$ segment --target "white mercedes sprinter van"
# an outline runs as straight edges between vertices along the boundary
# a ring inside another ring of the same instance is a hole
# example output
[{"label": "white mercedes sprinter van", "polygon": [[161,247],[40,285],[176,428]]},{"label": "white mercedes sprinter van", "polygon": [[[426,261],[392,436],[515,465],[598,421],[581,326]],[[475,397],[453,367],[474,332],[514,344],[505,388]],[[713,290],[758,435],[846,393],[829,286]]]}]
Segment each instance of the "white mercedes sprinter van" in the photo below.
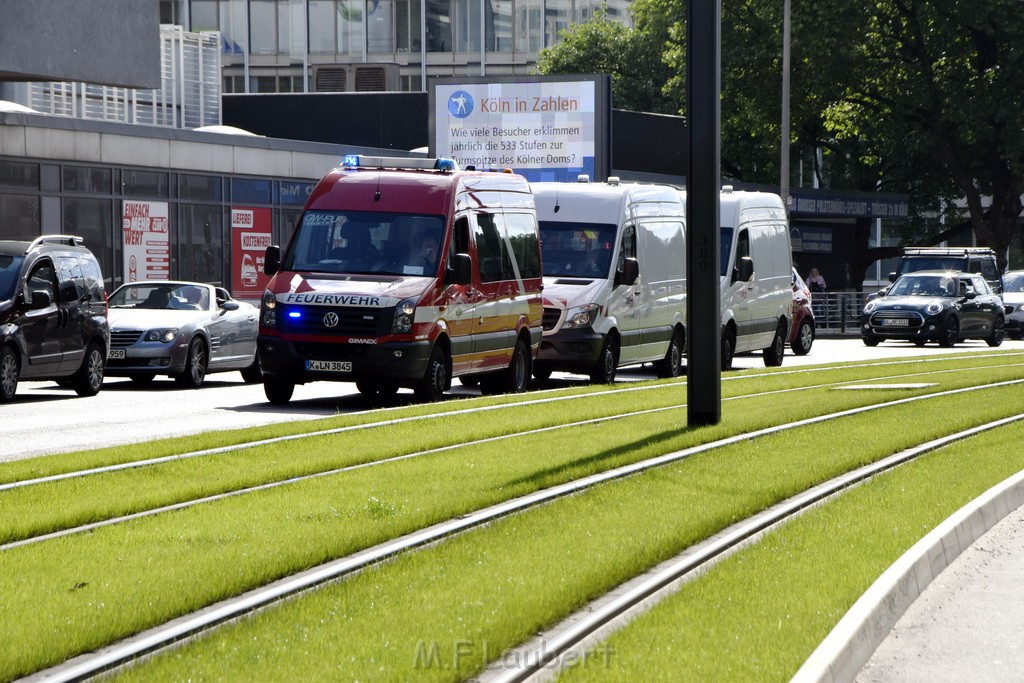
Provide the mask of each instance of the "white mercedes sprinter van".
[{"label": "white mercedes sprinter van", "polygon": [[555,370],[588,374],[595,383],[613,382],[618,367],[653,362],[661,378],[681,375],[685,341],[686,283],[685,266],[684,205],[679,191],[668,185],[620,183],[616,177],[604,183],[531,182],[540,228],[544,282],[543,301],[543,336],[534,364],[534,376],[544,380]]},{"label": "white mercedes sprinter van", "polygon": [[723,370],[730,370],[734,353],[762,350],[765,366],[778,366],[782,364],[786,341],[792,317],[792,292],[791,287],[792,265],[788,220],[782,200],[778,195],[761,192],[735,191],[727,184],[721,191],[720,214],[721,225],[720,242],[721,307],[722,319],[721,342],[721,366]]}]

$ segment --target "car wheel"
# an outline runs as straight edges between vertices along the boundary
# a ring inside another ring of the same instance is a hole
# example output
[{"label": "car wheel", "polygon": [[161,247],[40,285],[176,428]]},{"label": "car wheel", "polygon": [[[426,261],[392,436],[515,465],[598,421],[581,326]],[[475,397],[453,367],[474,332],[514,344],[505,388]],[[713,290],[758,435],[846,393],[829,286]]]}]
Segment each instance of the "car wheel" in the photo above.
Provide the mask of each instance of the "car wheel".
[{"label": "car wheel", "polygon": [[877,337],[871,336],[862,337],[863,344],[869,347],[877,347],[881,340]]},{"label": "car wheel", "polygon": [[800,356],[807,355],[811,349],[815,336],[814,326],[809,318],[804,318],[801,322],[796,337],[791,345],[792,350],[794,354]]},{"label": "car wheel", "polygon": [[518,340],[513,350],[513,355],[508,367],[498,372],[484,375],[481,379],[481,393],[485,395],[492,395],[506,393],[521,393],[525,391],[531,374],[530,361],[530,354],[527,346],[522,340]]},{"label": "car wheel", "polygon": [[435,343],[430,355],[423,377],[414,385],[413,389],[415,398],[422,402],[434,402],[440,400],[449,385],[450,364],[444,348],[439,344]]},{"label": "car wheel", "polygon": [[959,324],[957,318],[951,315],[947,319],[942,334],[939,339],[939,345],[945,348],[952,348],[959,339]]},{"label": "car wheel", "polygon": [[15,395],[20,374],[20,365],[16,353],[9,347],[5,346],[0,351],[0,402],[7,402],[12,400]]},{"label": "car wheel", "polygon": [[991,347],[997,347],[1002,344],[1004,337],[1004,319],[997,317],[993,323],[992,330],[990,336],[986,339],[986,343]]},{"label": "car wheel", "polygon": [[735,333],[731,327],[727,327],[722,333],[720,355],[721,371],[727,371],[732,369],[736,340]]},{"label": "car wheel", "polygon": [[188,388],[199,388],[205,380],[208,359],[205,344],[201,338],[194,338],[190,344],[187,353],[184,372],[174,378],[177,383]]},{"label": "car wheel", "polygon": [[263,380],[265,395],[269,402],[276,405],[285,404],[289,402],[293,394],[295,384],[274,378],[270,377],[264,376]]},{"label": "car wheel", "polygon": [[665,357],[655,363],[655,369],[656,373],[659,378],[670,378],[679,377],[682,373],[683,341],[682,334],[677,330],[673,335],[666,353]]},{"label": "car wheel", "polygon": [[94,396],[100,391],[104,378],[106,354],[98,343],[91,343],[87,348],[82,365],[73,377],[73,387],[78,396]]},{"label": "car wheel", "polygon": [[247,384],[261,383],[263,377],[259,362],[258,357],[254,357],[253,362],[248,366],[244,368],[240,371],[243,381]]},{"label": "car wheel", "polygon": [[778,367],[782,365],[785,351],[786,339],[788,328],[783,320],[780,320],[774,337],[771,346],[763,350],[762,354],[763,356],[764,365],[768,367]]},{"label": "car wheel", "polygon": [[613,334],[609,334],[606,338],[597,363],[592,369],[590,373],[590,382],[598,384],[606,384],[614,382],[616,373],[619,354],[619,345],[617,336]]}]

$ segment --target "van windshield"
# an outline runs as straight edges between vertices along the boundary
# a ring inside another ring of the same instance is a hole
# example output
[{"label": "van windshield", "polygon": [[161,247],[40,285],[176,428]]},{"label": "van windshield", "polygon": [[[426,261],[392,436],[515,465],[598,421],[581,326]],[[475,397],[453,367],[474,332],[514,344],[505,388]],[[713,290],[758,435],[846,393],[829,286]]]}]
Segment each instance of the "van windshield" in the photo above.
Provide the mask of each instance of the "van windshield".
[{"label": "van windshield", "polygon": [[616,236],[616,226],[612,224],[597,224],[570,222],[541,221],[539,225],[542,250],[543,276],[552,277],[608,277]]},{"label": "van windshield", "polygon": [[0,254],[0,301],[5,301],[13,298],[18,284],[18,277],[24,257],[18,255]]},{"label": "van windshield", "polygon": [[442,251],[445,223],[444,216],[406,214],[385,212],[329,211],[311,210],[304,214],[282,266],[284,270],[328,273],[437,276]]},{"label": "van windshield", "polygon": [[728,273],[729,264],[731,255],[733,228],[724,226],[720,228],[720,277],[725,277]]}]

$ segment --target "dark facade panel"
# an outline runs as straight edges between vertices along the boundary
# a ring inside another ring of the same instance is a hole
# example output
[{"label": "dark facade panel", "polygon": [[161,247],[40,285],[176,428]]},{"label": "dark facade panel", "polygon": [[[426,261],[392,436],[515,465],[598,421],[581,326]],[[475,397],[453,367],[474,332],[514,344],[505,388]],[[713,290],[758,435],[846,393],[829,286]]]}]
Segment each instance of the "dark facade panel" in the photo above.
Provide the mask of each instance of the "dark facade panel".
[{"label": "dark facade panel", "polygon": [[159,88],[161,84],[160,57],[159,0],[0,0],[0,81],[78,81],[102,85],[141,88]]}]

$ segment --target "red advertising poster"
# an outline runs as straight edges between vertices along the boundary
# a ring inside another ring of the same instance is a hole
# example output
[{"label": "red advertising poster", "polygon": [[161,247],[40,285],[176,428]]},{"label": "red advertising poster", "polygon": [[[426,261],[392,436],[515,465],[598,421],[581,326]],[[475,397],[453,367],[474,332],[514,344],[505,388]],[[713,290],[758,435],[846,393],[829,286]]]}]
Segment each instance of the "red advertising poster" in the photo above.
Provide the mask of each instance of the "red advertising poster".
[{"label": "red advertising poster", "polygon": [[170,274],[170,264],[168,202],[124,201],[122,218],[124,282],[168,279]]},{"label": "red advertising poster", "polygon": [[250,299],[260,299],[269,279],[263,270],[265,251],[271,243],[271,208],[260,208],[232,207],[231,212],[232,255],[232,295],[237,298]]}]

